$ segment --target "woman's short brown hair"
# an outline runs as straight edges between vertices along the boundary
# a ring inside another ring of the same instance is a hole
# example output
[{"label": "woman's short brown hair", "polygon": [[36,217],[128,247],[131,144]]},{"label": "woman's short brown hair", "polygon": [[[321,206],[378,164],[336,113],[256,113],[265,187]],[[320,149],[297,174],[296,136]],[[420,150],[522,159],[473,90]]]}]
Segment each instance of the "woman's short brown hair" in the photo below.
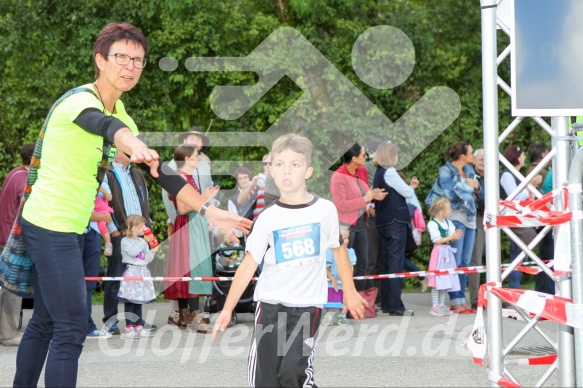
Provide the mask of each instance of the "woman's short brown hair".
[{"label": "woman's short brown hair", "polygon": [[384,143],[379,145],[376,151],[374,156],[373,163],[375,167],[379,167],[379,166],[384,168],[395,167],[397,163],[398,152],[398,148],[395,144],[391,143]]},{"label": "woman's short brown hair", "polygon": [[517,166],[519,163],[518,158],[519,160],[520,156],[524,153],[524,150],[519,147],[515,145],[510,145],[505,148],[503,155],[513,166]]},{"label": "woman's short brown hair", "polygon": [[[109,23],[101,30],[95,42],[93,49],[93,57],[95,61],[95,55],[100,54],[107,59],[107,55],[112,45],[116,42],[123,40],[132,42],[140,46],[144,49],[144,56],[147,57],[147,39],[140,30],[131,24],[126,22],[121,23]],[[100,76],[100,71],[96,63],[95,64],[95,80]]]},{"label": "woman's short brown hair", "polygon": [[240,174],[241,175],[247,175],[251,181],[252,177],[253,179],[253,174],[249,168],[245,167],[240,167],[238,168],[237,168],[234,175],[237,180]]}]

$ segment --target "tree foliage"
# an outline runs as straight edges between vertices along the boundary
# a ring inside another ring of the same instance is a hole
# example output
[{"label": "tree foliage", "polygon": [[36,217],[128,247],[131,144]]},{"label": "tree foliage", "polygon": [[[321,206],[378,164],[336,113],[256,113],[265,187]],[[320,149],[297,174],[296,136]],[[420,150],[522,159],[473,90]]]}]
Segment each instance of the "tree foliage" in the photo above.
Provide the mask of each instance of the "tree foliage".
[{"label": "tree foliage", "polygon": [[[129,113],[143,132],[184,131],[193,125],[219,132],[264,132],[301,96],[302,92],[290,79],[283,79],[239,119],[230,121],[220,119],[210,109],[209,95],[215,85],[249,85],[255,81],[254,74],[241,72],[221,73],[188,72],[183,65],[188,57],[231,57],[246,56],[277,28],[287,26],[299,31],[383,112],[394,122],[429,90],[436,86],[448,86],[460,96],[462,108],[458,119],[403,170],[407,176],[417,176],[421,183],[417,196],[423,200],[445,157],[442,150],[455,141],[467,139],[477,148],[483,144],[481,97],[481,49],[479,4],[468,1],[447,0],[436,2],[421,0],[192,0],[165,2],[141,0],[107,3],[95,0],[58,1],[52,0],[4,0],[0,4],[0,178],[19,163],[18,152],[22,143],[35,141],[46,114],[57,97],[70,88],[93,81],[92,45],[97,34],[107,22],[128,21],[142,30],[149,41],[148,65],[139,84],[123,98]],[[401,29],[413,42],[416,54],[415,68],[407,80],[393,89],[374,89],[362,82],[352,69],[351,52],[355,40],[368,28],[379,25],[390,25]],[[266,149],[259,147],[208,148],[207,154],[214,160],[259,160]],[[164,237],[166,217],[160,198],[160,189],[150,183],[155,232]],[[541,138],[533,123],[526,123],[511,140],[524,145]],[[175,57],[180,65],[174,72],[163,72],[157,65],[162,57]],[[500,94],[500,116],[509,116],[509,100]],[[160,147],[159,151],[166,160],[170,158],[172,147]],[[418,258],[428,257],[428,248],[417,252]],[[324,144],[331,133],[318,134]],[[224,188],[234,183],[222,177]]]}]

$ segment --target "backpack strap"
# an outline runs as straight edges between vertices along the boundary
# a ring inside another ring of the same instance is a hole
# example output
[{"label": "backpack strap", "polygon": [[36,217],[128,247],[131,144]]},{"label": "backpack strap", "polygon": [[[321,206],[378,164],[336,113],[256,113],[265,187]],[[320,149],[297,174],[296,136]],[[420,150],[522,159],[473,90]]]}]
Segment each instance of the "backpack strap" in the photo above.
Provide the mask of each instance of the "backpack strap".
[{"label": "backpack strap", "polygon": [[[36,143],[32,158],[31,159],[29,172],[26,187],[22,201],[23,205],[30,195],[32,188],[38,177],[38,169],[40,168],[42,152],[43,140],[47,129],[48,123],[56,107],[67,98],[75,94],[82,92],[88,92],[92,94],[97,98],[97,96],[94,91],[86,87],[78,87],[67,92],[58,99],[51,108],[43,124]],[[104,146],[103,155],[108,155],[110,147],[108,149],[106,154],[105,148]],[[104,171],[99,181],[103,180]]]}]

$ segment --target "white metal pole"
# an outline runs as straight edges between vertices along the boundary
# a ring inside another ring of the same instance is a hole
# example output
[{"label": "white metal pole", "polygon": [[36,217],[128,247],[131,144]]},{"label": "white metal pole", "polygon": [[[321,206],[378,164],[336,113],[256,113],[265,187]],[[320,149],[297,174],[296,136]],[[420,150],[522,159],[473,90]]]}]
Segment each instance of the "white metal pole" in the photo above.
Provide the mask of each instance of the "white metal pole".
[{"label": "white metal pole", "polygon": [[[566,325],[559,325],[558,342],[559,378],[559,386],[564,387],[575,387],[574,349],[573,328]],[[555,157],[555,169],[553,169],[553,177],[554,181],[561,185],[567,181],[571,158],[571,150],[569,141],[555,141],[555,147],[558,149]],[[569,121],[568,117],[551,117],[551,126],[555,131],[556,137],[560,138],[568,136],[569,132]],[[560,297],[571,298],[571,280],[567,279],[558,283],[557,288]],[[562,196],[558,196],[555,205],[555,210],[563,210]]]},{"label": "white metal pole", "polygon": [[[481,0],[482,65],[483,107],[483,118],[485,166],[485,210],[498,214],[499,190],[499,175],[498,112],[497,79],[496,0]],[[488,303],[487,326],[489,365],[490,372],[496,376],[502,376],[503,372],[501,301],[490,293],[488,293]],[[501,265],[500,242],[500,232],[498,228],[491,228],[485,231],[487,270],[487,281],[499,283],[501,279],[500,269]],[[490,386],[497,386],[496,382],[490,381]]]},{"label": "white metal pole", "polygon": [[[583,179],[583,148],[579,148],[574,157],[572,163],[569,173],[569,184],[573,186],[573,190],[569,191],[569,200],[570,210],[578,217],[573,217],[570,228],[571,232],[571,247],[572,261],[571,265],[572,273],[572,295],[574,304],[583,304],[583,220],[580,216],[583,211],[582,195],[581,191],[581,183]],[[574,344],[575,358],[576,386],[583,386],[583,329],[578,328],[574,330]]]}]

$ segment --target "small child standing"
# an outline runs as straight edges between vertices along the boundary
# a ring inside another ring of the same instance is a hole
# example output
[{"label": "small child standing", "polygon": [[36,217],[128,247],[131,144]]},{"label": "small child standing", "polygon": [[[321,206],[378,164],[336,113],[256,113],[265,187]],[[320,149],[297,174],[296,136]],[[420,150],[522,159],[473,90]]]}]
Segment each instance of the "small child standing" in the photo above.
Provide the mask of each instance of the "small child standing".
[{"label": "small child standing", "polygon": [[[456,230],[452,222],[447,219],[451,212],[450,201],[444,197],[438,197],[433,202],[430,209],[430,214],[431,220],[427,225],[431,240],[434,244],[429,263],[429,270],[442,270],[455,269],[456,265],[455,258],[449,242],[462,238],[462,230]],[[457,275],[430,275],[428,284],[432,289],[432,307],[430,311],[430,315],[435,316],[442,316],[451,315],[451,311],[444,304],[446,291],[447,292],[460,290],[459,276]]]},{"label": "small child standing", "polygon": [[[342,304],[343,300],[343,294],[341,282],[338,281],[339,275],[334,259],[333,251],[328,248],[326,259],[326,272],[328,280],[328,304]],[[346,317],[346,312],[342,312],[342,307],[329,307],[325,304],[324,307],[327,311],[324,316],[321,322],[322,325],[329,326],[338,324],[346,327],[349,323]],[[349,240],[349,232],[348,228],[344,226],[340,226],[340,230],[343,237],[343,245],[347,247]],[[348,256],[353,270],[357,259],[353,248],[347,248]]]},{"label": "small child standing", "polygon": [[[99,188],[94,203],[94,212],[101,214],[112,213],[115,211],[109,206],[108,202],[112,200],[112,194],[105,189],[102,184]],[[106,256],[112,256],[112,248],[111,237],[107,225],[106,221],[97,221],[98,229],[105,243],[104,254]]]},{"label": "small child standing", "polygon": [[[121,242],[122,262],[128,264],[127,268],[122,276],[127,277],[152,277],[146,265],[153,260],[155,254],[159,247],[150,250],[148,243],[142,238],[139,237],[144,235],[143,229],[146,221],[144,217],[136,215],[132,215],[127,218],[127,228],[126,235]],[[148,330],[144,329],[138,322],[142,319],[142,305],[150,302],[156,299],[155,289],[152,280],[132,280],[130,281],[122,280],[120,286],[118,297],[124,303],[126,326],[126,337],[130,338],[151,337],[152,333]]]}]

